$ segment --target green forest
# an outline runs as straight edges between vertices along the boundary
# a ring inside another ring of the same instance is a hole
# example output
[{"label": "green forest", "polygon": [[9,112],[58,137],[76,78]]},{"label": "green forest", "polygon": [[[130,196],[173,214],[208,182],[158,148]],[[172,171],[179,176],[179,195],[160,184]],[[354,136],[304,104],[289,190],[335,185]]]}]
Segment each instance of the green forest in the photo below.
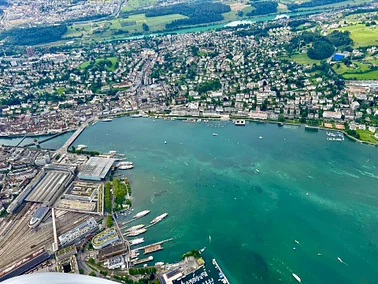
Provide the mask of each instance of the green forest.
[{"label": "green forest", "polygon": [[64,34],[66,33],[67,29],[66,25],[58,25],[56,26],[37,27],[22,29],[14,29],[7,31],[1,32],[0,37],[1,39],[7,38],[8,42],[15,45],[34,45],[48,43],[56,41],[61,39]]},{"label": "green forest", "polygon": [[206,2],[202,3],[196,2],[195,3],[181,4],[172,5],[165,7],[160,7],[147,10],[145,14],[146,17],[152,17],[168,15],[173,14],[180,14],[188,17],[187,19],[183,19],[175,20],[172,23],[166,24],[166,28],[173,29],[181,26],[194,25],[208,23],[213,22],[222,21],[224,18],[222,14],[231,11],[230,6],[221,3],[213,2]]}]

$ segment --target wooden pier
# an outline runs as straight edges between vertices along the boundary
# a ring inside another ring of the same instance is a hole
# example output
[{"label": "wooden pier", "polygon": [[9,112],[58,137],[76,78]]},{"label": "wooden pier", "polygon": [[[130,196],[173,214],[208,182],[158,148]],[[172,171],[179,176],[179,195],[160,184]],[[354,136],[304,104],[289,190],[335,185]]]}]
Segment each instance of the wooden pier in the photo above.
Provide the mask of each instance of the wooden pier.
[{"label": "wooden pier", "polygon": [[161,244],[156,244],[158,245],[151,245],[145,248],[144,251],[144,255],[155,252],[161,250],[163,250],[163,248]]}]

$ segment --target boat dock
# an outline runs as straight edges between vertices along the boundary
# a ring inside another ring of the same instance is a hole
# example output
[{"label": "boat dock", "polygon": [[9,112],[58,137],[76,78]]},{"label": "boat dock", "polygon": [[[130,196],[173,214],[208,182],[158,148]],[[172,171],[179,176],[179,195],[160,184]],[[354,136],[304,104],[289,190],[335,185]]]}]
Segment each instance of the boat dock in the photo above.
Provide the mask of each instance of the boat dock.
[{"label": "boat dock", "polygon": [[134,250],[140,250],[155,246],[160,245],[161,245],[166,242],[172,241],[173,239],[174,238],[169,238],[171,239],[168,239],[152,244],[137,248]]},{"label": "boat dock", "polygon": [[144,255],[155,252],[161,250],[163,250],[163,248],[161,244],[156,244],[158,245],[151,245],[145,248],[144,251]]},{"label": "boat dock", "polygon": [[215,258],[212,261],[212,262],[217,270],[220,270],[218,271],[222,274],[220,275],[223,275],[223,278],[221,278],[222,283],[226,284],[230,284],[229,280],[227,278],[221,269]]},{"label": "boat dock", "polygon": [[124,229],[128,227],[127,225],[132,222],[138,220],[136,219],[132,219],[130,220],[122,223],[124,224],[121,225],[121,229]]},{"label": "boat dock", "polygon": [[153,226],[154,225],[158,224],[159,222],[151,224],[150,224],[144,227],[147,229]]},{"label": "boat dock", "polygon": [[153,260],[153,256],[149,256],[149,257],[137,260],[132,264],[137,265],[143,263],[148,262]]}]

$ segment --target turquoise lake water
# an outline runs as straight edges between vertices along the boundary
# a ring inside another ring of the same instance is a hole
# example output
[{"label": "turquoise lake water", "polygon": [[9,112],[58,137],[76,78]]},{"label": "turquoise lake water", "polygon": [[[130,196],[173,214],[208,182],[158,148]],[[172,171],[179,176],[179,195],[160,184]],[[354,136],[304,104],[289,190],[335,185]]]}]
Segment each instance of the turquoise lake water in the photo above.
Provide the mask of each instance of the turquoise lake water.
[{"label": "turquoise lake water", "polygon": [[[302,279],[302,283],[376,283],[378,278],[378,163],[377,148],[346,140],[342,142],[327,142],[325,131],[308,132],[302,127],[280,127],[276,125],[251,123],[244,127],[236,127],[229,122],[191,123],[146,119],[116,118],[110,123],[99,122],[85,130],[74,144],[85,144],[90,149],[106,152],[112,150],[124,153],[129,160],[134,162],[135,170],[119,172],[131,178],[135,212],[150,208],[151,213],[138,221],[145,224],[165,211],[170,214],[165,220],[151,228],[143,235],[147,244],[173,237],[174,241],[164,244],[164,250],[154,254],[154,261],[174,262],[180,260],[182,254],[191,249],[207,247],[206,252],[209,258],[215,257],[231,283],[296,283],[291,273],[297,274]],[[59,147],[70,135],[66,134],[46,143],[45,148]],[[337,261],[339,256],[344,263]]]}]

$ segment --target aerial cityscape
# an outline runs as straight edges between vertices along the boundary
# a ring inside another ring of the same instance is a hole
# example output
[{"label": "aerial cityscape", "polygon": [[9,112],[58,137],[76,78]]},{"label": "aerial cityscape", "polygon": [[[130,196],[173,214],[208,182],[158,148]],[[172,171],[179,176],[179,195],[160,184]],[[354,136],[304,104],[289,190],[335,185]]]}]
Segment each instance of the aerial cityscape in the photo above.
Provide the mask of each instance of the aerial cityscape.
[{"label": "aerial cityscape", "polygon": [[88,281],[155,284],[272,283],[376,283],[378,236],[376,232],[378,161],[378,2],[367,0],[260,0],[256,1],[166,0],[112,0],[50,1],[0,0],[0,282],[15,279],[54,282],[54,278],[64,273],[68,282]]}]

